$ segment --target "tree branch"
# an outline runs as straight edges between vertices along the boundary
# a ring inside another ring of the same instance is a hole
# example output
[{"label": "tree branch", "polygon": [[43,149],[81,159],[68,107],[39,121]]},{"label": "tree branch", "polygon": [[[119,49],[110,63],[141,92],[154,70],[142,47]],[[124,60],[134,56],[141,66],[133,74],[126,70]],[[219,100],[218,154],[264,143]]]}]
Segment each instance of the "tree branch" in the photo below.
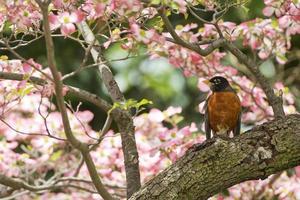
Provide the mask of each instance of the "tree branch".
[{"label": "tree branch", "polygon": [[54,80],[56,98],[58,107],[61,114],[63,124],[65,133],[67,138],[70,142],[72,146],[80,151],[84,159],[91,178],[98,192],[103,198],[108,200],[112,200],[113,198],[108,192],[105,188],[101,181],[99,176],[98,176],[96,168],[89,153],[88,145],[79,141],[73,134],[70,125],[64,100],[63,91],[62,93],[63,85],[60,74],[57,68],[55,62],[54,46],[51,34],[50,26],[48,16],[48,6],[51,1],[45,2],[45,3],[39,0],[36,1],[41,9],[43,17],[43,25],[45,37],[48,64]]},{"label": "tree branch", "polygon": [[249,180],[260,179],[264,179],[270,175],[295,166],[300,165],[300,125],[300,115],[290,115],[283,118],[279,118],[256,127],[239,136],[227,141],[221,139],[209,140],[199,145],[192,147],[185,155],[172,165],[148,182],[136,193],[129,200],[140,199],[138,200],[151,199],[173,200],[176,199],[191,199],[199,200],[206,199],[215,194],[238,183]]},{"label": "tree branch", "polygon": [[199,46],[199,45],[188,43],[190,42],[185,41],[178,36],[173,27],[171,23],[167,17],[164,12],[165,12],[164,9],[159,9],[158,11],[160,15],[161,16],[167,30],[170,33],[174,40],[176,44],[180,45],[186,48],[194,51],[203,56],[206,56],[213,52],[216,49],[224,45],[225,39],[223,38],[221,38],[211,42],[208,47],[204,48],[206,49],[201,49]]},{"label": "tree branch", "polygon": [[[63,86],[68,88],[67,94],[73,95],[81,99],[89,102],[95,105],[104,111],[107,112],[110,110],[112,106],[109,103],[102,99],[98,96],[87,91],[81,89],[66,85]],[[23,78],[28,78],[26,74],[13,73],[7,72],[0,72],[0,79],[12,80],[21,81],[25,79]],[[47,81],[41,78],[39,78],[34,76],[30,76],[28,80],[32,83],[35,84],[40,85],[42,86],[47,84]]]},{"label": "tree branch", "polygon": [[[141,187],[140,178],[139,168],[138,155],[134,133],[134,129],[133,122],[131,114],[127,111],[119,109],[115,109],[112,113],[112,116],[117,124],[119,130],[121,134],[122,146],[124,157],[125,169],[126,173],[127,189],[127,196],[128,198]],[[124,102],[125,99],[116,82],[114,78],[112,73],[109,68],[101,59],[100,52],[93,47],[91,50],[91,53],[95,63],[100,63],[98,67],[102,80],[108,91],[112,100],[115,102]],[[90,44],[94,42],[98,46],[98,41],[95,42],[95,38],[94,34],[86,23],[87,22],[81,22],[78,26],[78,28],[82,34],[86,42]]]},{"label": "tree branch", "polygon": [[273,89],[266,78],[262,75],[258,68],[257,64],[252,60],[249,58],[241,51],[232,43],[232,42],[228,41],[223,44],[225,44],[225,48],[231,52],[232,54],[236,56],[239,61],[247,66],[247,67],[252,73],[256,78],[266,95],[269,103],[273,110],[275,118],[276,117],[284,117],[285,114],[283,109],[282,102],[282,98],[278,96],[276,96]]},{"label": "tree branch", "polygon": [[3,185],[13,188],[15,190],[23,189],[34,192],[49,190],[62,189],[64,189],[68,187],[77,188],[75,189],[83,190],[87,192],[95,193],[96,192],[89,189],[75,185],[71,184],[59,184],[43,185],[39,186],[33,185],[31,185],[20,179],[12,178],[6,176],[2,174],[0,174],[0,184]]}]

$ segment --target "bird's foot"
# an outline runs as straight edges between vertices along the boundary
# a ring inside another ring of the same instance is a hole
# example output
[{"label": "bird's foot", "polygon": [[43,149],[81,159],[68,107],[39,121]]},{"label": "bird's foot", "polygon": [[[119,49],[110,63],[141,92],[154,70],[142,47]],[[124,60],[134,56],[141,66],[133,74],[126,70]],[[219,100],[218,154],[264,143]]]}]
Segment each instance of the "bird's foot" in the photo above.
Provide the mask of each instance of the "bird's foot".
[{"label": "bird's foot", "polygon": [[232,141],[232,137],[231,139],[228,135],[223,134],[221,135],[215,135],[215,138],[219,138],[226,141]]},{"label": "bird's foot", "polygon": [[195,144],[191,147],[190,148],[189,150],[193,151],[193,152],[201,150],[213,144],[213,142],[214,144],[216,140],[213,136],[213,138],[208,139],[203,142],[204,143],[199,143]]}]

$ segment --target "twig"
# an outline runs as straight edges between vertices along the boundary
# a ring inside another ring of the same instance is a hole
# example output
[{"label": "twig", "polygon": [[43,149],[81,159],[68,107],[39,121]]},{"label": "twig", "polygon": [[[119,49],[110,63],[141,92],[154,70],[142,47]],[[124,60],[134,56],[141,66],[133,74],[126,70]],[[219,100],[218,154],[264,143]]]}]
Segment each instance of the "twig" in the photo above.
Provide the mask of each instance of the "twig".
[{"label": "twig", "polygon": [[35,66],[31,63],[29,62],[23,57],[19,54],[13,49],[12,50],[7,42],[6,41],[6,45],[8,49],[8,51],[9,51],[15,56],[22,61],[29,65],[36,70],[46,77],[46,78],[52,82],[55,81],[51,78],[53,77],[51,77],[40,69]]},{"label": "twig", "polygon": [[47,134],[37,133],[28,133],[20,131],[16,129],[11,125],[3,119],[1,118],[0,117],[0,121],[10,128],[12,130],[23,135],[34,136],[44,136],[58,140],[62,141],[67,142],[67,140],[62,138],[57,137],[50,134],[45,135]]},{"label": "twig", "polygon": [[192,50],[203,56],[206,56],[213,52],[216,49],[220,47],[224,44],[225,40],[222,38],[220,38],[212,42],[209,46],[204,49],[201,49],[198,45],[189,43],[178,36],[174,29],[173,28],[171,23],[165,14],[164,8],[157,11],[159,12],[159,13],[166,27],[166,28],[173,38],[175,43],[184,47]]},{"label": "twig", "polygon": [[[107,112],[110,110],[111,106],[108,102],[102,99],[98,96],[81,89],[66,85],[63,86],[68,88],[68,94],[73,95],[79,98],[87,101],[95,105],[104,111]],[[25,74],[14,73],[6,72],[1,72],[0,70],[0,79],[13,80],[20,81],[24,80]],[[36,77],[34,76],[30,76],[28,79],[28,81],[34,84],[40,85],[43,86],[47,84],[47,81],[41,78]]]}]

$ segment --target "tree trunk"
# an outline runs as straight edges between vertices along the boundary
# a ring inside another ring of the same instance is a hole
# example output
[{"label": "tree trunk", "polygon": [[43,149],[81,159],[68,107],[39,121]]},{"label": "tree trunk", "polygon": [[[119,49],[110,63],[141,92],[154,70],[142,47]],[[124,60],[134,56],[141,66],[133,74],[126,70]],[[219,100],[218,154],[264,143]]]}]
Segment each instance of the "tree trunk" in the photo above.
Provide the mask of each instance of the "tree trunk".
[{"label": "tree trunk", "polygon": [[193,146],[185,155],[172,165],[148,182],[136,193],[129,200],[156,199],[168,200],[175,199],[181,200],[186,199],[193,199],[197,200],[206,199],[231,186],[244,181],[258,179],[263,179],[274,173],[296,166],[300,164],[300,115],[290,115],[284,118],[271,121],[258,126],[233,139],[227,141],[219,138],[210,140],[198,145]]}]

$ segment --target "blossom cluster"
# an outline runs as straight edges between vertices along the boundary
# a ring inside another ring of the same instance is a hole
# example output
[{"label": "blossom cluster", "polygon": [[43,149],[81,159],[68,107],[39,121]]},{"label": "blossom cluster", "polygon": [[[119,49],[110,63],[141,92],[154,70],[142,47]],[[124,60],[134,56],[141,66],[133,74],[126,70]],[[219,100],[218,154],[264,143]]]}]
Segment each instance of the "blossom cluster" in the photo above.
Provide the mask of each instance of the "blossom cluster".
[{"label": "blossom cluster", "polygon": [[286,34],[288,38],[291,35],[299,34],[300,32],[300,8],[299,10],[300,5],[300,1],[298,0],[268,0],[264,0],[264,2],[266,6],[263,10],[263,14],[268,17],[272,16],[273,14],[278,19],[279,27],[286,30]]},{"label": "blossom cluster", "polygon": [[[53,170],[55,175],[71,176],[75,173],[80,162],[80,157],[77,151],[69,151],[68,144],[65,139],[61,117],[59,112],[55,111],[55,107],[47,98],[43,98],[36,92],[31,92],[18,101],[17,105],[13,106],[1,115],[3,120],[0,124],[1,134],[2,139],[0,151],[1,159],[0,167],[2,172],[11,177],[17,177],[26,180],[33,181],[28,176],[43,180],[44,175]],[[178,124],[184,119],[180,116],[181,108],[169,107],[166,111],[161,111],[157,109],[153,109],[148,113],[141,114],[134,119],[136,140],[140,157],[140,168],[143,183],[148,180],[156,174],[164,169],[184,154],[185,151],[195,143],[203,142],[206,138],[199,133],[197,128],[194,123],[188,126],[180,127]],[[92,157],[105,184],[113,185],[120,188],[125,187],[125,176],[124,161],[121,144],[120,134],[109,131],[97,149],[91,152]],[[68,114],[74,135],[82,141],[90,143],[97,142],[93,139],[98,137],[98,133],[92,130],[88,123],[93,119],[93,114],[88,111],[75,111],[68,110]],[[48,199],[61,197],[61,196],[78,198],[83,197],[94,199],[99,199],[99,195],[88,194],[84,192],[69,193],[67,188],[64,193],[45,193],[40,196],[41,199]],[[77,177],[85,179],[88,175],[88,171],[85,165],[83,165]],[[22,199],[29,199],[34,197],[34,193],[22,196]]]},{"label": "blossom cluster", "polygon": [[0,2],[0,25],[4,24],[8,20],[11,24],[11,28],[13,32],[26,32],[34,30],[39,28],[42,17],[37,4],[33,1],[17,1],[3,0],[1,1]]},{"label": "blossom cluster", "polygon": [[[283,199],[287,200],[292,199],[300,199],[300,189],[299,185],[300,183],[299,166],[295,168],[295,172],[290,176],[287,172],[283,172],[277,180],[273,184],[269,185],[269,181],[274,176],[271,176],[267,179],[263,180],[259,180],[247,181],[243,183],[238,184],[228,189],[229,194],[228,196],[222,195],[217,195],[209,199],[212,200],[225,200],[244,199],[242,200],[262,198],[268,199]],[[260,193],[261,197],[256,195]],[[262,193],[259,192],[263,189]]]}]

